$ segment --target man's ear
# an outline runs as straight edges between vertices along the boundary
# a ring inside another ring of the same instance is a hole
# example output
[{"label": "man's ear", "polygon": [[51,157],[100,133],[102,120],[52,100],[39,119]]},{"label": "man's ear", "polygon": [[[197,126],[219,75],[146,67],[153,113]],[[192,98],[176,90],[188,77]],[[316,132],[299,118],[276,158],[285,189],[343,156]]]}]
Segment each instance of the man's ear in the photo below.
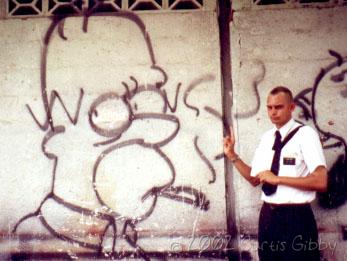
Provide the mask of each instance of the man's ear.
[{"label": "man's ear", "polygon": [[296,104],[293,102],[291,102],[290,107],[291,112],[293,112],[295,110]]}]

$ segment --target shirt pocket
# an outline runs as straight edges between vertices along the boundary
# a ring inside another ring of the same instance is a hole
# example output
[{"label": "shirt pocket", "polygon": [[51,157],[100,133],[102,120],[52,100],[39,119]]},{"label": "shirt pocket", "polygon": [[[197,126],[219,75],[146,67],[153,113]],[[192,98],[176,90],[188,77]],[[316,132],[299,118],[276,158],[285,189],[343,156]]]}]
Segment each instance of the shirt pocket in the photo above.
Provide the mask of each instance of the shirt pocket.
[{"label": "shirt pocket", "polygon": [[300,155],[296,149],[295,146],[291,146],[285,150],[282,150],[280,162],[280,175],[282,176],[286,176],[295,177],[297,168],[300,163],[301,159],[300,160]]}]

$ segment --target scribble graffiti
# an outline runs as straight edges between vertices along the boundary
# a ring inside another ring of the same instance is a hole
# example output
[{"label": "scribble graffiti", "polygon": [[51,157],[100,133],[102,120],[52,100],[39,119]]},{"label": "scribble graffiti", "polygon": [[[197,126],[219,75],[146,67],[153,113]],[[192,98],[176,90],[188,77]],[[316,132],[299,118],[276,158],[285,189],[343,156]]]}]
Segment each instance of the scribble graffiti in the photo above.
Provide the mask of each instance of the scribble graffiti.
[{"label": "scribble graffiti", "polygon": [[[214,109],[208,106],[206,106],[205,105],[204,110],[212,115],[218,119],[223,125],[224,133],[229,133],[230,131],[230,126],[228,122],[227,121],[226,117],[223,117],[223,115]],[[214,157],[214,160],[219,160],[224,158],[225,156],[224,152],[220,153]]]},{"label": "scribble graffiti", "polygon": [[[195,112],[196,117],[200,117],[200,110],[197,105],[193,105],[187,101],[192,92],[196,90],[199,85],[206,82],[210,82],[215,80],[215,77],[213,75],[209,74],[202,77],[191,82],[184,93],[184,97],[183,98],[185,106]],[[202,160],[208,167],[212,175],[212,180],[209,181],[210,184],[215,182],[216,176],[215,170],[214,169],[210,161],[203,153],[198,147],[197,144],[198,137],[194,137],[194,143],[195,149],[197,153]],[[208,113],[215,117],[218,121],[222,123],[225,133],[229,132],[229,129],[227,121],[221,114],[221,113],[216,110],[215,109],[208,106],[204,106],[203,109]],[[218,155],[214,156],[214,159],[217,160],[224,158],[224,153],[219,153]]]},{"label": "scribble graffiti", "polygon": [[320,134],[324,149],[342,148],[343,153],[339,155],[329,171],[328,182],[328,191],[325,193],[319,193],[319,202],[322,207],[329,208],[335,208],[344,204],[347,197],[347,150],[346,135],[347,131],[344,116],[346,111],[347,75],[347,58],[332,50],[329,50],[329,54],[337,60],[326,67],[321,69],[314,82],[313,87],[305,89],[295,96],[295,102],[301,109],[300,120],[311,121]]},{"label": "scribble graffiti", "polygon": [[205,156],[201,150],[198,146],[198,137],[197,135],[194,139],[194,144],[196,151],[200,157],[205,163],[208,167],[211,173],[212,177],[212,178],[209,182],[210,184],[215,182],[216,178],[216,174],[215,170],[213,166],[206,156]]},{"label": "scribble graffiti", "polygon": [[197,106],[192,105],[188,103],[188,98],[191,92],[201,84],[201,83],[214,81],[215,77],[212,75],[206,75],[190,83],[184,94],[184,104],[190,109],[195,111],[196,112],[196,116],[198,117],[200,113],[200,111]]},{"label": "scribble graffiti", "polygon": [[[86,87],[68,86],[69,91],[77,89],[79,93],[72,111],[63,90],[58,92],[57,88],[65,88],[64,84],[57,84],[49,77],[49,68],[52,64],[52,46],[74,45],[69,16],[53,18],[44,38],[41,56],[41,98],[44,111],[44,119],[40,118],[31,105],[26,105],[30,116],[43,134],[41,145],[42,154],[52,163],[52,180],[49,192],[40,203],[36,210],[22,217],[15,225],[12,232],[16,234],[24,222],[36,217],[52,236],[78,246],[95,250],[99,255],[121,257],[127,255],[117,249],[117,238],[123,238],[139,257],[149,260],[147,253],[138,242],[137,224],[147,219],[153,212],[159,199],[164,198],[189,205],[207,212],[210,202],[203,192],[189,185],[175,185],[176,172],[175,167],[169,157],[162,148],[174,140],[180,129],[180,119],[173,114],[177,108],[181,83],[176,86],[174,101],[170,103],[167,93],[164,87],[168,80],[168,76],[163,68],[157,65],[150,37],[141,19],[133,13],[119,12],[110,16],[86,12],[83,17],[73,18],[82,20],[82,35],[89,35],[97,15],[125,22],[137,29],[144,44],[149,59],[148,63],[151,73],[157,73],[154,82],[149,83],[132,74],[124,80],[119,81],[122,91],[114,91],[111,86],[95,95]],[[68,163],[72,160],[51,148],[56,140],[63,139],[68,135],[74,135],[75,142],[82,146],[76,131],[86,131],[83,124],[93,131],[83,142],[89,145],[80,148],[86,150],[81,162],[77,160],[73,165],[81,164],[81,168],[73,167],[70,175],[63,166]],[[74,228],[72,222],[70,231],[64,230],[55,223],[56,213],[63,213],[67,216],[92,219],[94,225],[86,228],[88,237],[76,237],[70,233]],[[81,191],[74,187],[65,186],[68,178],[73,185],[75,174],[84,177],[90,173],[90,186]],[[197,108],[187,103],[188,94],[201,83],[214,80],[214,76],[208,75],[192,82],[185,91],[184,100],[187,107],[200,113]],[[216,182],[216,173],[213,166],[198,145],[198,135],[193,142],[197,153],[211,173],[212,177],[209,183]],[[129,189],[116,188],[118,184],[125,181],[132,185],[134,195],[130,201],[128,197],[126,206],[119,204]],[[150,136],[151,132],[143,132],[137,125],[146,126],[160,122],[165,130],[156,129],[155,135]],[[151,175],[149,180],[156,180],[158,174],[158,184],[137,184],[137,175]],[[79,200],[86,191],[93,195],[93,207],[84,206]],[[159,102],[152,103],[157,107],[151,107],[141,95],[146,95]],[[142,168],[147,159],[149,167],[155,161],[157,170]],[[90,170],[84,168],[88,161],[93,163]],[[129,155],[133,155],[134,160],[129,163]],[[58,117],[59,111],[63,112],[63,117]],[[66,65],[73,70],[73,63]],[[140,149],[142,154],[136,158]],[[56,212],[51,209],[61,210]]]},{"label": "scribble graffiti", "polygon": [[241,119],[242,118],[248,118],[256,114],[259,110],[261,102],[260,103],[260,98],[259,94],[258,85],[264,80],[265,74],[266,73],[265,66],[263,62],[259,60],[256,60],[256,64],[260,66],[260,73],[253,79],[252,86],[252,91],[254,95],[256,98],[256,103],[254,108],[246,112],[238,113],[235,114],[235,118]]},{"label": "scribble graffiti", "polygon": [[204,110],[214,116],[221,122],[222,122],[223,126],[225,132],[228,133],[229,131],[229,125],[225,119],[223,118],[222,114],[217,111],[214,109],[208,106],[206,106],[205,105]]},{"label": "scribble graffiti", "polygon": [[[249,118],[253,116],[259,111],[261,103],[260,98],[258,86],[264,80],[266,72],[265,66],[263,62],[259,60],[256,60],[255,63],[260,67],[260,71],[258,75],[253,79],[252,84],[252,93],[255,97],[256,99],[255,107],[245,112],[237,113],[235,113],[234,118],[239,119]],[[222,122],[224,130],[224,133],[228,133],[230,132],[229,128],[232,127],[232,124],[228,123],[228,119],[219,114],[218,112],[211,108],[207,107],[203,108],[209,113],[217,118]],[[225,154],[222,152],[215,156],[213,160],[220,160],[225,158]],[[226,93],[225,96],[229,96],[231,94]],[[227,99],[231,99],[230,97]]]}]

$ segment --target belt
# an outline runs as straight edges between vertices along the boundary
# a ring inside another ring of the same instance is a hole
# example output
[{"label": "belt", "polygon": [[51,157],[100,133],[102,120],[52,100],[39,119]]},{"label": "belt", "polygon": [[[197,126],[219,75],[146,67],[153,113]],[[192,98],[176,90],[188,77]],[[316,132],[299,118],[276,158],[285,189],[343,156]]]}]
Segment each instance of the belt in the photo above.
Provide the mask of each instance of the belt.
[{"label": "belt", "polygon": [[291,208],[295,208],[310,207],[311,205],[311,204],[306,202],[304,203],[288,203],[280,204],[264,202],[264,205],[269,207],[271,209],[278,209]]}]

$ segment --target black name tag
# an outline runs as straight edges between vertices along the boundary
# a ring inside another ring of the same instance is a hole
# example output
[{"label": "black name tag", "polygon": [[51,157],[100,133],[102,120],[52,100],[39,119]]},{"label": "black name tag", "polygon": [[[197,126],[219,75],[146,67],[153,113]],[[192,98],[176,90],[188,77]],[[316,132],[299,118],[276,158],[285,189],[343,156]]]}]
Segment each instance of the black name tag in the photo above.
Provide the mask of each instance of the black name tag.
[{"label": "black name tag", "polygon": [[286,165],[295,165],[295,158],[285,157],[283,159],[283,164]]}]

